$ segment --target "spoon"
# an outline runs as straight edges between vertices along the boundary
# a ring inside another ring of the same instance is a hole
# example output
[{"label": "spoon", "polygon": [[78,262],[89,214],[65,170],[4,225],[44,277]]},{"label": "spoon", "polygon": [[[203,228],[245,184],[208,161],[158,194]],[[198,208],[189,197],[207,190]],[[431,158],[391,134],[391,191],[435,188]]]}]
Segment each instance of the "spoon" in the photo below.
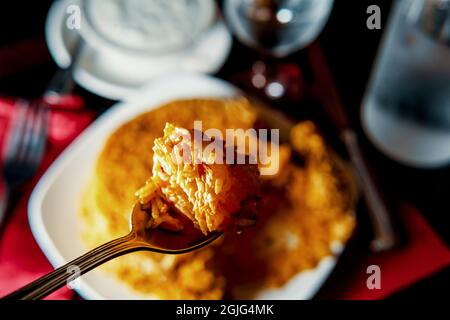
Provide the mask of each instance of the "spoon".
[{"label": "spoon", "polygon": [[[184,230],[176,232],[169,231],[162,228],[150,229],[146,228],[152,215],[142,210],[140,203],[136,203],[132,209],[131,220],[131,231],[128,235],[106,243],[94,249],[44,276],[28,285],[6,296],[2,299],[15,300],[35,300],[40,299],[55,291],[76,278],[102,264],[115,258],[129,253],[139,251],[149,251],[166,254],[180,254],[190,252],[201,248],[211,243],[223,234],[219,232],[213,232],[206,236],[199,230],[195,228],[192,222],[183,216],[177,217],[184,223]],[[71,271],[76,267],[79,273],[74,275]]]}]

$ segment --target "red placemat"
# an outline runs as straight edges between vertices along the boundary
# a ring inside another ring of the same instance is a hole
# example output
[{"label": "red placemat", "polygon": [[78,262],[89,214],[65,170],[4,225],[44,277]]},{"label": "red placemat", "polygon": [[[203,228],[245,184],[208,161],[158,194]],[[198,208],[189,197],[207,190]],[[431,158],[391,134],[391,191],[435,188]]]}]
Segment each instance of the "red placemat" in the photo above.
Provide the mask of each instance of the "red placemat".
[{"label": "red placemat", "polygon": [[[22,286],[51,271],[52,267],[38,246],[33,237],[28,223],[27,212],[28,199],[35,185],[41,176],[53,161],[70,142],[91,123],[94,118],[94,113],[83,110],[77,110],[69,111],[56,109],[51,111],[49,121],[49,134],[46,152],[40,169],[35,178],[25,185],[13,210],[0,240],[0,297]],[[9,132],[11,120],[15,113],[15,100],[2,98],[0,102],[0,151],[5,147],[5,141]],[[65,288],[48,297],[52,299],[71,299],[74,295],[71,290]],[[0,182],[0,188],[4,187],[2,178]]]}]

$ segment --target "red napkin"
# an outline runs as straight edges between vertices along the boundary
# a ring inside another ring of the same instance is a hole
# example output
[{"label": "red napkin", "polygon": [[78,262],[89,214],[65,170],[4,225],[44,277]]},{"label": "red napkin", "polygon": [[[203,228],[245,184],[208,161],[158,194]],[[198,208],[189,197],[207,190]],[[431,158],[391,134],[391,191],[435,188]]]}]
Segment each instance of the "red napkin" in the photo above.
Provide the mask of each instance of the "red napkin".
[{"label": "red napkin", "polygon": [[[67,110],[57,105],[50,113],[48,129],[49,133],[46,152],[43,162],[36,177],[25,186],[16,206],[15,206],[10,219],[0,240],[0,297],[22,286],[51,271],[52,267],[39,248],[32,235],[28,224],[27,213],[28,198],[39,178],[58,155],[71,141],[91,123],[94,118],[94,113],[82,109],[76,108],[71,104],[67,104]],[[0,98],[0,150],[6,146],[5,140],[13,117],[15,113],[15,101],[11,99]],[[74,297],[73,291],[63,288],[49,297],[49,299],[70,299]],[[1,178],[0,187],[3,187],[3,179]],[[71,99],[71,103],[76,102]]]},{"label": "red napkin", "polygon": [[[381,254],[374,254],[367,257],[356,256],[351,273],[343,276],[343,282],[332,297],[346,299],[378,299],[383,298],[424,278],[436,272],[450,264],[450,250],[428,224],[418,211],[410,207],[405,207],[402,213],[403,220],[411,241],[406,248]],[[26,185],[0,242],[0,297],[20,287],[52,270],[51,266],[37,245],[30,231],[27,219],[27,204],[29,196],[38,179],[56,157],[93,119],[93,113],[70,108],[66,110],[56,109],[52,111],[49,126],[49,140],[45,158],[37,176]],[[0,146],[4,146],[4,141],[14,109],[14,100],[0,99]],[[382,288],[378,290],[367,290],[366,282],[368,275],[365,269],[370,265],[378,265],[381,269],[381,282]],[[71,299],[75,295],[67,287],[49,297],[53,299]]]},{"label": "red napkin", "polygon": [[[339,292],[335,294],[337,299],[356,299],[360,300],[377,299],[385,298],[392,294],[413,284],[449,266],[450,266],[450,250],[447,246],[417,210],[409,205],[406,205],[401,209],[400,216],[408,236],[408,245],[404,248],[366,256],[359,259],[355,259],[355,263],[339,283]],[[370,290],[367,285],[367,280],[373,271],[367,272],[367,267],[374,265],[380,267],[380,282],[381,288]]]}]

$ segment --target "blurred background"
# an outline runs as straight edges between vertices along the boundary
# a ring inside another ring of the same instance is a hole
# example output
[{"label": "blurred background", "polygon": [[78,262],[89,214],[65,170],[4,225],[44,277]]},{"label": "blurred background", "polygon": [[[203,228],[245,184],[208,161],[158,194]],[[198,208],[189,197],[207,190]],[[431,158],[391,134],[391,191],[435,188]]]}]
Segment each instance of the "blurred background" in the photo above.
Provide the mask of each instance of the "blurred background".
[{"label": "blurred background", "polygon": [[[402,221],[397,214],[405,204],[417,209],[448,248],[450,237],[449,227],[450,203],[450,159],[439,160],[439,165],[428,159],[416,159],[414,152],[401,160],[389,151],[390,146],[396,150],[408,143],[404,139],[411,136],[402,132],[402,137],[391,146],[383,138],[397,134],[370,124],[364,124],[365,114],[361,108],[371,105],[375,96],[384,89],[381,84],[389,87],[412,79],[386,77],[383,72],[401,73],[394,68],[396,61],[387,61],[392,56],[402,62],[401,48],[392,48],[392,43],[397,44],[396,39],[387,39],[388,29],[392,35],[401,28],[393,24],[388,28],[388,16],[397,12],[396,21],[401,21],[403,8],[395,8],[395,1],[381,0],[364,0],[354,1],[336,0],[316,13],[312,10],[314,24],[294,27],[286,32],[283,28],[276,34],[254,21],[245,21],[237,14],[248,10],[255,18],[264,20],[265,11],[253,8],[250,1],[217,1],[218,5],[226,19],[226,27],[233,36],[229,53],[225,45],[215,57],[211,52],[211,66],[195,67],[231,82],[295,118],[312,118],[322,124],[323,130],[338,150],[344,150],[346,145],[337,139],[338,126],[331,110],[337,104],[342,105],[349,122],[359,139],[359,145],[380,190],[404,245],[408,244],[408,235],[404,236]],[[0,96],[6,99],[18,98],[34,100],[42,96],[58,69],[47,44],[45,30],[47,16],[53,0],[32,1],[3,1],[0,5]],[[448,267],[440,271],[431,273],[391,295],[391,299],[405,299],[427,297],[441,298],[450,284],[450,271]],[[410,45],[417,45],[423,59],[436,61],[434,68],[448,71],[435,80],[425,77],[426,81],[401,93],[410,96],[424,86],[435,95],[450,92],[450,52],[436,53],[422,52],[427,44],[421,44],[419,39],[413,35],[405,40]],[[98,116],[116,102],[119,98],[102,94],[78,85],[72,89],[69,103],[76,109],[81,96],[85,108],[79,114],[87,119]],[[431,116],[404,103],[407,107],[394,111],[403,115],[411,112],[413,120],[424,121],[425,126],[438,127],[447,138],[440,140],[439,150],[450,151],[448,117],[450,100],[446,100]],[[354,255],[343,258],[335,272],[319,294],[317,298],[335,298],[346,268],[353,262]],[[358,231],[356,251],[365,251],[371,236],[371,223],[366,214],[361,214],[361,226]],[[450,30],[450,25],[439,21],[447,19],[438,16],[431,26],[423,25],[430,37],[446,46],[450,39],[432,28]],[[381,10],[381,29],[368,29],[366,23],[370,15],[366,12],[370,5],[377,5]],[[10,195],[9,210],[14,207],[21,195],[20,189]],[[288,24],[292,13],[278,11],[278,20]],[[367,137],[370,130],[385,132],[380,139]],[[384,95],[388,110],[391,104],[397,106],[403,103],[393,103]],[[447,14],[448,4],[443,0],[441,11]],[[428,101],[424,95],[418,95],[413,101]],[[384,49],[379,51],[383,33],[386,39]],[[414,14],[414,9],[409,8],[405,14],[412,15],[422,23]],[[321,91],[331,99],[319,99]],[[434,143],[432,139],[424,142],[427,146]],[[294,34],[294,30],[302,30],[302,34]],[[214,39],[221,38],[218,30]],[[263,8],[268,2],[260,1]],[[218,42],[214,47],[219,48],[222,44]],[[367,206],[361,205],[361,213]],[[280,45],[285,40],[288,46]],[[427,154],[435,151],[426,149]]]}]

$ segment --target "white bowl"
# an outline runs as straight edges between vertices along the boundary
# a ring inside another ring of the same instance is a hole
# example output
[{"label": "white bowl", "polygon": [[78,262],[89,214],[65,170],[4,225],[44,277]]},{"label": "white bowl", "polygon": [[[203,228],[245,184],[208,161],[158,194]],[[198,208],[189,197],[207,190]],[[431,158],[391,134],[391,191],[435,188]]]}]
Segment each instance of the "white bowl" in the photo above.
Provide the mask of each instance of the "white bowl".
[{"label": "white bowl", "polygon": [[[137,57],[104,45],[99,41],[91,41],[88,29],[82,34],[90,39],[84,48],[74,72],[75,81],[85,89],[103,97],[115,100],[121,100],[132,94],[142,86],[164,74],[179,71],[215,74],[223,65],[231,49],[232,43],[232,36],[221,19],[217,19],[209,29],[203,33],[195,43],[187,48],[170,55],[163,55],[155,56],[151,55]],[[71,30],[66,27],[67,11],[68,5],[75,5],[81,7],[82,0],[60,0],[53,3],[48,14],[45,31],[46,40],[51,56],[60,67],[67,67],[70,62],[70,55],[68,50],[79,36],[78,30]]]},{"label": "white bowl", "polygon": [[[199,97],[229,97],[238,95],[239,91],[228,83],[211,77],[185,74],[165,77],[138,92],[128,100],[113,107],[98,119],[73,142],[52,165],[38,183],[31,196],[29,204],[29,221],[32,232],[42,250],[55,268],[59,267],[87,251],[81,239],[82,222],[79,217],[80,196],[93,171],[93,167],[107,137],[118,127],[141,113],[151,110],[168,101],[180,98]],[[335,257],[324,258],[316,269],[302,273],[295,277],[281,289],[262,291],[258,298],[275,299],[311,299],[331,272],[337,262]],[[81,296],[87,299],[146,299],[153,298],[135,292],[111,275],[99,270],[93,270],[82,277],[80,286],[77,290]]]}]

